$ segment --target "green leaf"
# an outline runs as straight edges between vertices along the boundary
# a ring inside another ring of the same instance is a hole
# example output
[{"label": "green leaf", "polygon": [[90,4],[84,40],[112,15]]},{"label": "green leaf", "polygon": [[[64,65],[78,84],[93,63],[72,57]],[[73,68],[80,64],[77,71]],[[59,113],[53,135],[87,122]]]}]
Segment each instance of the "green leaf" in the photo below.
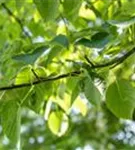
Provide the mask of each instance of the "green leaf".
[{"label": "green leaf", "polygon": [[64,0],[63,4],[64,12],[65,16],[69,19],[72,20],[74,20],[78,17],[80,6],[81,8],[82,0]]},{"label": "green leaf", "polygon": [[61,117],[62,117],[60,113],[58,117],[58,114],[55,112],[51,112],[50,116],[49,117],[48,124],[50,129],[54,134],[58,134],[58,133],[60,129],[61,121]]},{"label": "green leaf", "polygon": [[98,32],[92,36],[91,39],[92,40],[99,41],[97,40],[102,40],[107,37],[109,36],[108,32]]},{"label": "green leaf", "polygon": [[81,90],[80,89],[80,82],[78,81],[75,86],[72,92],[71,97],[71,103],[73,103],[75,99],[76,99],[79,94]]},{"label": "green leaf", "polygon": [[20,129],[21,113],[21,109],[19,105],[18,105],[16,101],[11,100],[6,102],[5,103],[3,107],[1,115],[1,119],[3,130],[6,135],[13,143],[17,143],[19,139],[20,133]]},{"label": "green leaf", "polygon": [[19,62],[21,62],[27,64],[34,64],[37,59],[48,49],[48,46],[43,46],[39,47],[35,49],[34,49],[32,53],[22,54],[17,55],[12,57],[13,59]]},{"label": "green leaf", "polygon": [[[38,66],[32,70],[35,72],[36,76],[34,75],[36,79],[38,78],[39,81],[39,78],[45,78],[46,76],[45,68],[44,67]],[[33,73],[34,74],[34,73]],[[37,76],[37,77],[36,76]]]},{"label": "green leaf", "polygon": [[91,28],[84,28],[84,29],[80,31],[76,31],[75,33],[75,30],[72,34],[71,32],[71,37],[74,42],[75,40],[81,38],[85,36],[88,36],[92,34]]},{"label": "green leaf", "polygon": [[132,87],[129,81],[125,80],[121,80],[123,79],[119,80],[118,80],[112,83],[108,88],[106,94],[106,100],[107,106],[111,111],[114,114],[118,117],[127,119],[131,119],[132,117],[135,106],[135,88]]},{"label": "green leaf", "polygon": [[131,18],[126,20],[118,21],[120,20],[115,21],[117,20],[109,20],[108,23],[115,26],[119,27],[123,27],[124,28],[129,26],[133,24],[135,24],[135,17],[133,17]]},{"label": "green leaf", "polygon": [[10,90],[8,90],[2,93],[0,100],[2,102],[12,101],[16,101],[20,103],[25,97],[30,89],[32,88],[30,87],[24,87],[22,88],[18,88]]},{"label": "green leaf", "polygon": [[64,97],[66,90],[66,86],[64,82],[60,82],[62,83],[59,83],[59,85],[57,89],[58,96],[62,99],[64,99]]},{"label": "green leaf", "polygon": [[64,135],[68,128],[69,123],[68,122],[68,117],[61,111],[57,111],[55,112],[51,112],[51,114],[49,116],[48,121],[48,125],[50,129],[52,132],[53,133],[56,135],[60,136]]},{"label": "green leaf", "polygon": [[103,48],[110,42],[111,38],[107,32],[99,32],[95,34],[91,37],[91,40],[84,38],[82,38],[75,43],[75,44],[79,45],[83,45],[87,47],[94,48]]},{"label": "green leaf", "polygon": [[47,92],[45,85],[46,84],[38,84],[40,85],[35,85],[32,90],[31,92],[25,101],[24,105],[25,105],[37,113],[39,113],[40,110],[42,106],[45,99],[45,96]]},{"label": "green leaf", "polygon": [[51,42],[51,44],[56,44],[61,46],[67,48],[69,47],[69,43],[68,38],[64,35],[60,34],[56,36]]},{"label": "green leaf", "polygon": [[73,91],[73,90],[77,84],[80,80],[80,78],[78,77],[69,77],[68,79],[67,77],[66,87],[67,87],[69,91]]},{"label": "green leaf", "polygon": [[48,55],[48,57],[46,61],[46,65],[48,65],[53,59],[53,58],[57,57],[60,52],[62,51],[62,47],[60,46],[54,46],[50,51]]},{"label": "green leaf", "polygon": [[17,75],[15,80],[15,84],[19,84],[28,83],[32,83],[32,82],[34,79],[34,75],[31,70],[31,66],[27,66],[22,68],[21,69]]},{"label": "green leaf", "polygon": [[67,78],[66,87],[67,92],[70,93],[71,93],[71,105],[73,103],[81,91],[80,82],[81,82],[79,77],[69,77],[71,78]]},{"label": "green leaf", "polygon": [[86,97],[90,102],[91,103],[96,106],[99,106],[101,101],[101,95],[99,91],[95,85],[94,85],[93,81],[92,81],[90,76],[87,76],[84,80],[84,93]]},{"label": "green leaf", "polygon": [[59,0],[39,0],[41,1],[37,0],[34,0],[34,4],[35,3],[38,10],[40,14],[45,21],[49,21],[53,20],[58,17],[59,13]]},{"label": "green leaf", "polygon": [[80,113],[84,116],[86,116],[88,109],[87,105],[82,99],[78,98],[74,101],[74,102],[72,106],[72,107],[77,109],[78,110],[79,108]]}]

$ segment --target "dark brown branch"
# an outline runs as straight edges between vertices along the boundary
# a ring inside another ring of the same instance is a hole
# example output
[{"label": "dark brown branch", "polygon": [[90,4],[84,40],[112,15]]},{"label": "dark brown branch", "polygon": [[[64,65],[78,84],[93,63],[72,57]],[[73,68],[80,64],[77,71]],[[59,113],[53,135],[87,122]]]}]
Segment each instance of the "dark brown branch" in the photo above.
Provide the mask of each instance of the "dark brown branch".
[{"label": "dark brown branch", "polygon": [[74,77],[79,75],[79,73],[80,75],[82,71],[76,71],[69,73],[60,75],[53,77],[41,78],[43,79],[35,81],[32,83],[27,83],[16,85],[14,85],[3,87],[0,88],[0,91],[6,90],[10,90],[18,88],[29,87],[27,86],[35,85],[40,83],[54,81],[65,78],[70,77]]},{"label": "dark brown branch", "polygon": [[42,80],[40,78],[34,70],[33,67],[31,70],[34,75],[35,76],[37,80]]},{"label": "dark brown branch", "polygon": [[[6,90],[10,90],[20,88],[27,87],[29,86],[38,84],[46,82],[54,81],[65,78],[78,76],[79,75],[83,72],[81,71],[75,71],[73,72],[72,72],[65,74],[60,75],[52,77],[49,77],[43,78],[39,80],[35,81],[32,83],[27,83],[16,85],[7,86],[3,87],[0,87],[0,91]],[[101,64],[90,66],[91,69],[101,68],[110,66],[114,67],[123,62],[130,56],[135,53],[135,48],[134,48],[121,57],[120,58],[116,58],[107,63]]]},{"label": "dark brown branch", "polygon": [[133,49],[127,52],[126,54],[119,58],[115,58],[112,60],[106,63],[94,65],[92,68],[94,69],[95,68],[101,68],[105,67],[112,66],[111,68],[113,68],[119,64],[121,64],[123,62],[129,57],[133,54],[135,53],[135,48],[133,48]]},{"label": "dark brown branch", "polygon": [[30,35],[24,28],[24,26],[21,20],[15,15],[14,14],[6,5],[7,4],[3,3],[1,5],[7,12],[10,16],[12,16],[19,25],[21,29],[25,36],[26,36],[31,39]]},{"label": "dark brown branch", "polygon": [[91,66],[92,67],[94,67],[94,65],[92,61],[85,55],[84,57],[86,60]]}]

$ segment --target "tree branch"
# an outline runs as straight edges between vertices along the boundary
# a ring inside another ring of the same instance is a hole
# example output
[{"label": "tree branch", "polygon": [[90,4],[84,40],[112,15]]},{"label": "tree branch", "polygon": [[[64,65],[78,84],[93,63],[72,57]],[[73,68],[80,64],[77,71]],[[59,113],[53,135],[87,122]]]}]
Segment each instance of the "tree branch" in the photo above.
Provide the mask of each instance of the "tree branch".
[{"label": "tree branch", "polygon": [[75,72],[71,72],[66,74],[59,75],[54,77],[49,77],[43,78],[39,80],[35,81],[32,83],[27,83],[15,85],[8,86],[2,87],[1,86],[0,91],[6,90],[10,90],[18,88],[29,87],[27,86],[35,85],[40,83],[54,81],[65,78],[70,77],[74,77],[79,75],[79,73],[80,75],[82,71],[73,71]]},{"label": "tree branch", "polygon": [[14,14],[6,5],[7,4],[3,3],[0,5],[6,10],[10,17],[11,15],[19,25],[21,29],[25,36],[26,36],[31,40],[30,34],[24,29],[24,26],[21,20],[15,15]]},{"label": "tree branch", "polygon": [[[135,46],[134,48],[126,53],[126,54],[119,58],[115,58],[112,60],[106,63],[94,65],[92,68],[94,69],[95,68],[101,68],[105,67],[112,66],[111,68],[113,68],[118,65],[125,61],[125,60],[133,54],[135,53]],[[90,65],[91,65],[91,64],[90,63]]]},{"label": "tree branch", "polygon": [[[27,83],[16,85],[7,86],[3,87],[0,87],[0,91],[6,90],[10,90],[20,88],[27,87],[29,86],[38,84],[46,82],[54,81],[65,78],[71,77],[75,77],[81,74],[83,72],[81,71],[73,71],[75,72],[65,73],[67,74],[62,74],[57,76],[51,77],[42,78],[39,80],[35,81],[32,83]],[[92,66],[90,66],[91,69],[102,68],[110,66],[115,67],[119,64],[123,62],[129,57],[133,54],[135,53],[135,48],[133,48],[133,49],[126,53],[126,54],[119,58],[115,58],[109,62],[102,64],[98,64],[96,65],[92,64]]]}]

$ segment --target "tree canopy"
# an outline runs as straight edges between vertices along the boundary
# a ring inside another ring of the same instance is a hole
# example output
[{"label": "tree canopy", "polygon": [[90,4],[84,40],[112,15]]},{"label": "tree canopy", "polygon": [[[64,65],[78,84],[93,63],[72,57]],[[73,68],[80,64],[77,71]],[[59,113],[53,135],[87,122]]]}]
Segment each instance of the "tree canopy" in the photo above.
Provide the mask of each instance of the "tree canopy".
[{"label": "tree canopy", "polygon": [[129,150],[135,149],[135,126],[134,122],[135,116],[135,9],[135,0],[0,0],[0,136],[0,149],[7,150],[15,149],[19,150],[24,149],[39,150],[48,149],[52,150],[56,149],[71,150],[91,149],[112,150],[116,149]]}]

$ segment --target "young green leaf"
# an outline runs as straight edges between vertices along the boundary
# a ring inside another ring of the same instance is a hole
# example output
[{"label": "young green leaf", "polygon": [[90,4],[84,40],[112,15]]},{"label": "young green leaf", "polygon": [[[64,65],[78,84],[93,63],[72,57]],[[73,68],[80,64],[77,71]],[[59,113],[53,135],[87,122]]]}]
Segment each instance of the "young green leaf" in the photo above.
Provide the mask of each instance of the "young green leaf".
[{"label": "young green leaf", "polygon": [[135,17],[133,17],[127,20],[120,21],[114,20],[109,20],[108,23],[115,26],[119,27],[123,27],[124,28],[129,26],[133,24],[135,24]]},{"label": "young green leaf", "polygon": [[48,120],[48,124],[50,129],[53,133],[57,135],[60,129],[61,121],[61,116],[62,118],[61,114],[58,116],[57,112],[51,112],[51,113]]},{"label": "young green leaf", "polygon": [[51,44],[54,44],[59,45],[63,47],[68,48],[69,44],[68,38],[64,35],[60,34],[56,36],[51,42]]},{"label": "young green leaf", "polygon": [[47,92],[46,87],[46,85],[45,84],[41,84],[39,85],[35,85],[32,90],[31,92],[25,101],[24,105],[28,107],[37,113],[39,113],[40,110],[42,106],[45,99],[45,96]]},{"label": "young green leaf", "polygon": [[80,111],[80,113],[84,116],[86,116],[88,109],[87,105],[82,99],[78,98],[74,101],[74,102],[72,106],[74,108]]},{"label": "young green leaf", "polygon": [[57,16],[58,18],[59,12],[59,0],[34,0],[34,4],[35,3],[38,10],[40,14],[45,21],[51,21],[55,19]]},{"label": "young green leaf", "polygon": [[58,45],[57,47],[56,45],[51,49],[50,50],[48,56],[48,57],[45,64],[48,65],[53,59],[54,58],[58,56],[58,54],[64,49],[62,47]]},{"label": "young green leaf", "polygon": [[71,19],[75,20],[78,16],[79,10],[81,6],[82,2],[82,0],[64,0],[63,4],[64,12],[65,15],[68,19],[73,20]]},{"label": "young green leaf", "polygon": [[58,87],[57,92],[58,92],[58,96],[62,99],[64,99],[65,94],[66,90],[66,86],[64,82],[61,82]]},{"label": "young green leaf", "polygon": [[31,70],[31,67],[29,66],[28,66],[21,68],[21,69],[17,75],[15,80],[15,84],[29,83],[31,83],[34,79],[34,75]]},{"label": "young green leaf", "polygon": [[34,50],[33,51],[32,53],[22,54],[14,56],[12,58],[17,61],[20,62],[27,64],[34,64],[35,62],[44,52],[45,51],[48,49],[48,46],[42,46],[40,47],[39,47]]},{"label": "young green leaf", "polygon": [[32,88],[30,87],[26,87],[19,89],[20,88],[16,89],[8,90],[2,93],[2,95],[0,99],[0,100],[3,104],[8,101],[16,101],[20,103],[23,101],[28,93],[28,91]]},{"label": "young green leaf", "polygon": [[90,76],[89,76],[85,78],[84,81],[84,93],[86,97],[90,102],[91,103],[96,106],[99,106],[100,104],[101,99],[101,95],[99,91],[95,85],[94,85],[93,81],[92,81]]},{"label": "young green leaf", "polygon": [[3,130],[5,134],[13,143],[17,143],[19,139],[20,133],[20,129],[21,113],[21,109],[19,105],[18,107],[17,101],[9,100],[11,101],[8,101],[4,104],[1,115],[1,119]]},{"label": "young green leaf", "polygon": [[68,118],[64,113],[60,111],[55,111],[57,112],[51,112],[50,116],[49,114],[48,123],[49,127],[52,132],[56,135],[60,136],[64,135],[68,128],[69,123],[68,122]]},{"label": "young green leaf", "polygon": [[78,81],[75,86],[72,92],[71,97],[71,103],[73,103],[75,99],[76,99],[79,94],[81,90],[80,89],[80,82]]},{"label": "young green leaf", "polygon": [[135,106],[135,88],[132,87],[129,81],[121,79],[122,80],[118,80],[112,83],[108,88],[106,94],[106,100],[107,106],[111,111],[114,114],[118,117],[120,118],[131,119],[132,117]]},{"label": "young green leaf", "polygon": [[107,32],[100,32],[96,33],[96,34],[92,36],[91,40],[84,38],[79,39],[75,44],[79,45],[83,45],[87,47],[94,48],[103,48],[110,42],[111,38]]}]

